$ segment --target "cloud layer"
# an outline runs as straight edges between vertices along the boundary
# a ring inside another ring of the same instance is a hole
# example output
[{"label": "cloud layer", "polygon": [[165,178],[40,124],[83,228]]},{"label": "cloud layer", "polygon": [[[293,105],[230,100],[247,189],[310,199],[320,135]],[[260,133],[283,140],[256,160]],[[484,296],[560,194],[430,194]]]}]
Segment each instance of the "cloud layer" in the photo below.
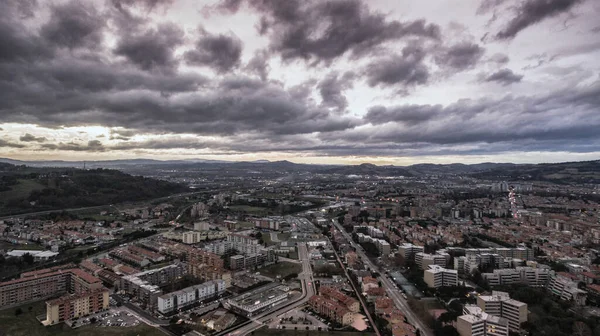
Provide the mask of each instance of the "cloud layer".
[{"label": "cloud layer", "polygon": [[380,157],[500,155],[507,152],[545,152],[594,153],[600,148],[600,67],[594,60],[600,57],[595,7],[588,1],[574,0],[472,1],[461,5],[441,0],[440,6],[456,6],[456,17],[440,17],[427,12],[427,4],[415,4],[412,13],[401,3],[389,9],[375,1],[343,0],[226,0],[208,3],[144,0],[55,1],[51,5],[33,1],[6,0],[0,6],[0,156],[31,155],[116,157],[192,155],[298,155],[336,157]]}]

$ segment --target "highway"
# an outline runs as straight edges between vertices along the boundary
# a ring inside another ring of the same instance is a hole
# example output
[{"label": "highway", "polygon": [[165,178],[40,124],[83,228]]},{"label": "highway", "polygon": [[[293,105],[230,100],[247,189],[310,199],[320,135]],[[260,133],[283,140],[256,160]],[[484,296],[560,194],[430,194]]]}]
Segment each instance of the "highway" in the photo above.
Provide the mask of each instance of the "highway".
[{"label": "highway", "polygon": [[405,314],[409,322],[421,331],[421,335],[433,336],[433,332],[418,318],[410,308],[405,299],[401,296],[399,291],[392,282],[385,274],[379,270],[379,267],[372,263],[370,259],[366,255],[364,251],[360,246],[353,242],[351,237],[336,220],[332,220],[333,225],[337,228],[352,246],[356,248],[356,252],[361,258],[364,264],[371,269],[377,271],[381,275],[377,278],[381,281],[382,285],[398,309]]},{"label": "highway", "polygon": [[313,276],[306,244],[302,244],[298,243],[298,249],[299,259],[301,260],[303,269],[297,278],[301,281],[302,293],[301,297],[292,303],[286,303],[280,308],[278,308],[274,311],[269,311],[251,318],[251,323],[241,325],[238,329],[232,330],[228,330],[224,333],[219,333],[214,336],[219,336],[227,334],[227,336],[242,336],[246,335],[268,323],[264,322],[275,318],[282,314],[291,310],[308,302],[309,298],[315,294]]}]

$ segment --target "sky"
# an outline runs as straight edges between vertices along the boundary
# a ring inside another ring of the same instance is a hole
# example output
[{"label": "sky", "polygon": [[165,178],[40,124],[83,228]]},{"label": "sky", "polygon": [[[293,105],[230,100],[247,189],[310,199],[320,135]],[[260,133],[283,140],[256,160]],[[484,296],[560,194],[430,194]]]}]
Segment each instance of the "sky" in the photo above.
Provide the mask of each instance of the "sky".
[{"label": "sky", "polygon": [[93,160],[143,158],[163,159],[286,160],[302,163],[382,164],[510,162],[523,163],[600,160],[600,2],[595,0],[262,0],[94,0],[84,1],[34,0],[4,0],[0,2],[0,157],[27,160]]}]

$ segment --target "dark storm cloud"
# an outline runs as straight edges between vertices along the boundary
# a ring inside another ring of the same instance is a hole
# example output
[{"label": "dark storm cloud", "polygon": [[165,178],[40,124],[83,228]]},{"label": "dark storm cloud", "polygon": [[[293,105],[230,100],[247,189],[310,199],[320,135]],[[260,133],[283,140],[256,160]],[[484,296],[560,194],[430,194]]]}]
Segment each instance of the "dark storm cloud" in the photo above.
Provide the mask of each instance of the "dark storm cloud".
[{"label": "dark storm cloud", "polygon": [[339,111],[342,111],[346,109],[348,105],[348,101],[343,93],[344,90],[350,89],[353,85],[353,81],[355,74],[351,72],[348,72],[340,76],[337,72],[333,72],[324,77],[319,83],[317,87],[322,99],[322,106],[328,108],[334,108]]},{"label": "dark storm cloud", "polygon": [[496,38],[505,40],[514,38],[519,32],[545,19],[557,16],[570,10],[577,4],[582,2],[584,0],[525,0],[515,8],[515,15],[508,23],[504,29],[496,34]]},{"label": "dark storm cloud", "polygon": [[41,27],[41,35],[50,43],[61,47],[74,48],[84,46],[91,48],[95,48],[100,46],[103,38],[102,33],[102,29],[105,25],[105,21],[94,6],[90,4],[85,4],[78,1],[72,1],[65,4],[54,6],[51,11],[50,20]]},{"label": "dark storm cloud", "polygon": [[[70,58],[66,57],[49,63],[38,63],[30,64],[20,63],[0,65],[0,112],[11,107],[25,106],[30,103],[34,105],[48,99],[52,100],[53,93],[64,95],[65,99],[72,95],[71,99],[94,93],[92,100],[100,94],[108,94],[113,91],[148,90],[163,93],[176,93],[194,91],[207,82],[206,78],[196,75],[180,73],[176,76],[168,76],[161,73],[149,73],[120,64]],[[31,100],[28,104],[25,100]]]},{"label": "dark storm cloud", "polygon": [[144,70],[157,70],[171,72],[177,67],[178,63],[173,54],[175,48],[183,43],[184,33],[179,27],[173,24],[162,24],[156,29],[149,29],[140,34],[125,35],[118,43],[114,53],[124,57]]},{"label": "dark storm cloud", "polygon": [[370,108],[364,118],[365,120],[374,125],[382,124],[390,122],[399,122],[410,125],[418,124],[432,119],[436,117],[441,113],[443,109],[441,105],[437,105],[433,106],[429,105],[410,105],[406,106],[402,106],[390,108],[383,106],[375,106]]},{"label": "dark storm cloud", "polygon": [[482,57],[485,51],[486,50],[477,44],[469,42],[462,42],[443,49],[434,57],[435,61],[439,66],[459,71],[470,69],[475,67]]},{"label": "dark storm cloud", "polygon": [[43,142],[47,141],[47,138],[43,137],[35,137],[34,135],[27,133],[26,134],[20,137],[19,140],[23,142]]},{"label": "dark storm cloud", "polygon": [[184,56],[188,64],[208,66],[220,73],[228,72],[239,65],[243,47],[241,40],[235,34],[231,33],[227,35],[220,34],[216,35],[211,34],[203,29],[199,29],[201,35],[197,40],[195,49],[185,52]]},{"label": "dark storm cloud", "polygon": [[6,147],[11,148],[24,148],[25,146],[21,144],[13,143],[12,142],[1,139],[0,140],[0,148]]},{"label": "dark storm cloud", "polygon": [[[21,1],[11,0],[9,1],[0,1],[0,62],[23,61],[30,61],[50,57],[53,53],[53,48],[38,36],[30,32],[20,19],[21,17],[29,15],[32,8],[27,7],[23,9]],[[32,3],[27,1],[23,3]]]},{"label": "dark storm cloud", "polygon": [[402,54],[398,55],[393,55],[383,59],[375,60],[364,70],[367,77],[368,84],[372,87],[379,85],[398,85],[404,87],[426,84],[429,78],[429,70],[426,65],[422,62],[426,54],[425,50],[421,47],[417,45],[409,45],[402,49]]},{"label": "dark storm cloud", "polygon": [[[343,139],[347,142],[360,141],[377,145],[388,142],[407,143],[426,143],[433,146],[442,145],[468,145],[498,143],[505,143],[505,146],[517,145],[525,140],[537,142],[537,149],[553,150],[553,142],[561,138],[565,144],[571,144],[575,147],[586,141],[600,141],[600,134],[596,131],[600,126],[600,116],[597,112],[600,107],[600,81],[584,89],[575,88],[557,93],[553,92],[537,97],[517,97],[509,96],[495,100],[486,99],[474,100],[465,99],[444,107],[424,105],[399,106],[386,108],[376,106],[365,117],[365,122],[377,127],[377,132],[373,132],[370,127],[319,135],[324,142]],[[561,122],[557,123],[556,118],[560,118]],[[517,150],[527,150],[525,147]]]},{"label": "dark storm cloud", "polygon": [[491,74],[484,79],[484,81],[489,82],[496,82],[501,84],[504,86],[519,82],[521,81],[524,76],[516,74],[511,70],[505,68]]},{"label": "dark storm cloud", "polygon": [[[106,71],[108,77],[94,78],[94,72],[74,61],[70,71],[57,66],[26,68],[12,68],[0,66],[0,74],[17,71],[20,75],[14,80],[9,80],[10,76],[0,75],[0,119],[6,122],[23,122],[41,124],[47,126],[102,125],[151,132],[191,133],[220,135],[240,131],[257,130],[269,134],[288,133],[292,134],[322,132],[352,128],[358,124],[358,120],[347,117],[332,116],[328,110],[321,108],[312,102],[300,99],[278,85],[245,77],[229,77],[196,87],[184,85],[181,89],[191,89],[164,96],[159,91],[162,81],[162,75],[154,74],[157,87],[147,87],[148,83],[132,83],[130,78],[121,75],[117,66],[113,71],[109,65],[94,70],[99,72]],[[81,78],[74,76],[79,71]]]},{"label": "dark storm cloud", "polygon": [[[260,0],[256,1],[247,1],[249,5],[263,15],[260,26],[261,32],[269,35],[271,39],[270,49],[277,52],[285,59],[303,59],[315,62],[328,62],[349,52],[355,57],[371,52],[374,48],[388,41],[398,40],[410,36],[439,39],[441,34],[439,26],[427,23],[423,20],[404,22],[389,20],[383,14],[371,11],[365,4],[358,0],[315,1],[297,0],[280,1],[276,0]],[[234,10],[239,6],[228,6]]]},{"label": "dark storm cloud", "polygon": [[83,152],[102,152],[106,150],[102,143],[98,140],[91,140],[85,145],[79,144],[74,142],[53,144],[44,144],[40,145],[40,148],[48,150],[70,151]]},{"label": "dark storm cloud", "polygon": [[264,50],[260,50],[255,53],[253,58],[249,61],[245,68],[247,70],[258,75],[263,81],[267,80],[268,75],[270,70],[269,62],[269,57],[268,53]]}]

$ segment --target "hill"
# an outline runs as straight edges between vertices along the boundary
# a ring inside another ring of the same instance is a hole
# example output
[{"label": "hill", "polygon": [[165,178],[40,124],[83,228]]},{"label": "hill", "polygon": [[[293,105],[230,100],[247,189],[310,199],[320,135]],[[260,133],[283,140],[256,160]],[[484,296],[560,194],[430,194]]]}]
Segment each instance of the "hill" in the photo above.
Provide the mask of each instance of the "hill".
[{"label": "hill", "polygon": [[502,179],[506,180],[541,181],[545,181],[557,183],[589,183],[596,184],[600,183],[600,160],[594,161],[570,162],[561,163],[521,165],[494,168],[489,170],[472,174],[475,178],[497,180]]},{"label": "hill", "polygon": [[137,201],[157,198],[185,191],[187,187],[179,184],[138,176],[134,176],[115,170],[102,169],[84,170],[69,168],[42,168],[18,166],[2,163],[0,167],[0,215],[7,215],[30,212],[104,205],[129,201]]}]

